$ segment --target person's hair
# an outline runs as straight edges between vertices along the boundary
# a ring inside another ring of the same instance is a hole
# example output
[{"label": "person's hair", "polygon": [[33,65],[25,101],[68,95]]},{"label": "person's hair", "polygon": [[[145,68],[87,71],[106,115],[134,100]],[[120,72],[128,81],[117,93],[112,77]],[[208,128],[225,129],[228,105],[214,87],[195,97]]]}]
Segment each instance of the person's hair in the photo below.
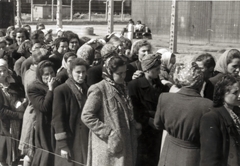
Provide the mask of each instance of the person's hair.
[{"label": "person's hair", "polygon": [[139,20],[138,19],[137,23],[141,24],[141,21]]},{"label": "person's hair", "polygon": [[[35,54],[33,52],[32,57],[32,64],[38,65],[36,64],[38,64],[42,61],[47,59],[48,57],[47,53],[46,55],[39,54],[41,55]],[[35,49],[34,51],[38,50],[39,49]]]},{"label": "person's hair", "polygon": [[52,67],[52,69],[54,69],[54,65],[51,61],[47,60],[44,60],[40,62],[37,67],[36,72],[36,78],[37,78],[41,81],[42,81],[43,69],[46,67]]},{"label": "person's hair", "polygon": [[152,49],[152,47],[151,43],[150,43],[146,40],[139,40],[137,41],[132,44],[131,52],[131,56],[133,57],[137,57],[138,56],[138,52],[141,47],[145,46],[149,47],[151,53]]},{"label": "person's hair", "polygon": [[6,31],[6,36],[9,36],[11,32],[11,31],[15,31],[15,27],[13,26],[9,26]]},{"label": "person's hair", "polygon": [[61,42],[67,42],[69,45],[69,42],[67,38],[65,37],[58,37],[60,38],[56,38],[53,43],[53,44],[56,48],[57,50],[59,47]]},{"label": "person's hair", "polygon": [[7,37],[6,35],[5,40],[8,45],[12,45],[14,42],[14,40],[8,36]]},{"label": "person's hair", "polygon": [[227,64],[231,63],[232,59],[236,58],[240,59],[240,54],[239,50],[235,49],[231,49],[228,53]]},{"label": "person's hair", "polygon": [[26,39],[30,39],[30,35],[28,31],[26,29],[22,28],[18,28],[17,30],[16,28],[16,34],[19,33],[23,33],[25,35]]},{"label": "person's hair", "polygon": [[43,23],[39,23],[36,25],[36,29],[37,31],[39,27],[44,27],[45,30],[45,25]]},{"label": "person's hair", "polygon": [[120,38],[120,39],[123,43],[124,45],[125,43],[124,49],[131,49],[132,45],[132,41],[127,38],[123,37]]},{"label": "person's hair", "polygon": [[68,74],[70,74],[70,76],[73,70],[76,66],[85,66],[87,70],[89,67],[89,66],[87,62],[81,58],[75,58],[77,59],[73,59],[75,60],[71,62],[69,68]]},{"label": "person's hair", "polygon": [[229,74],[225,74],[222,78],[222,79],[218,81],[214,89],[213,100],[213,105],[214,107],[218,107],[223,106],[224,102],[224,98],[225,94],[231,90],[231,86],[239,81],[237,78]]},{"label": "person's hair", "polygon": [[74,33],[71,33],[67,36],[66,36],[69,42],[73,39],[77,39],[79,43],[79,47],[80,47],[85,43],[81,40],[80,40],[78,35]]},{"label": "person's hair", "polygon": [[65,53],[63,57],[66,62],[67,62],[68,58],[72,57],[72,56],[76,57],[78,56],[74,53],[72,52],[69,52]]},{"label": "person's hair", "polygon": [[40,35],[40,34],[44,34],[43,31],[39,30],[35,30],[32,34],[31,39],[35,41],[35,42],[39,40],[38,39]]},{"label": "person's hair", "polygon": [[31,31],[31,26],[28,24],[24,24],[23,26],[22,24],[22,28],[29,27]]},{"label": "person's hair", "polygon": [[194,61],[199,62],[203,62],[204,67],[208,68],[213,67],[215,67],[216,63],[215,64],[215,60],[212,55],[208,53],[205,53],[200,55],[196,58],[196,60]]},{"label": "person's hair", "polygon": [[126,63],[123,59],[118,56],[112,56],[114,57],[110,57],[108,64],[108,66],[107,66],[111,73],[112,73],[116,71],[117,71],[118,68],[122,66],[126,65]]},{"label": "person's hair", "polygon": [[122,42],[119,37],[113,35],[113,37],[112,35],[108,42],[109,43],[111,43],[116,47],[122,44]]}]

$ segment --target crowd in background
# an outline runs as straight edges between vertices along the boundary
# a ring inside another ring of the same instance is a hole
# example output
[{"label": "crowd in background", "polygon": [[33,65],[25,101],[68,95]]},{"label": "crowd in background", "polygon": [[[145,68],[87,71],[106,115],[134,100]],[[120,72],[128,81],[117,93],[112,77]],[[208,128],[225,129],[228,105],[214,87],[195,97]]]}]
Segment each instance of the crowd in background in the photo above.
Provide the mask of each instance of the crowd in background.
[{"label": "crowd in background", "polygon": [[239,78],[240,64],[240,51],[236,49],[225,50],[216,60],[210,53],[199,54],[193,61],[186,64],[177,63],[175,54],[166,48],[162,48],[154,52],[151,43],[147,40],[138,40],[134,42],[124,37],[124,30],[121,34],[111,33],[102,38],[92,39],[88,37],[80,36],[69,30],[65,31],[58,29],[55,38],[52,29],[45,29],[44,24],[39,23],[33,31],[29,25],[24,25],[20,28],[9,26],[5,32],[1,31],[0,44],[0,166],[17,166],[22,158],[24,166],[72,166],[76,165],[99,166],[225,166],[240,166],[240,103],[238,99],[240,90]]}]

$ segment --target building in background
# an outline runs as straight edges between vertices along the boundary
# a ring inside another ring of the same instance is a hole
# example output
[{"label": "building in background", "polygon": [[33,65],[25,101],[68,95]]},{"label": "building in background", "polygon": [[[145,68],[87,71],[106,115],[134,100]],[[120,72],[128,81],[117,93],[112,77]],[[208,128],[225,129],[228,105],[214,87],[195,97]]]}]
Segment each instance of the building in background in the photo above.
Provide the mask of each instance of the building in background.
[{"label": "building in background", "polygon": [[[182,41],[193,42],[197,41],[209,43],[210,42],[219,42],[240,43],[240,1],[229,1],[178,1],[178,41]],[[153,31],[151,32],[159,34],[165,37],[169,37],[170,32],[171,12],[172,1],[154,0],[132,0],[132,17],[134,21],[140,20],[147,25]]]}]

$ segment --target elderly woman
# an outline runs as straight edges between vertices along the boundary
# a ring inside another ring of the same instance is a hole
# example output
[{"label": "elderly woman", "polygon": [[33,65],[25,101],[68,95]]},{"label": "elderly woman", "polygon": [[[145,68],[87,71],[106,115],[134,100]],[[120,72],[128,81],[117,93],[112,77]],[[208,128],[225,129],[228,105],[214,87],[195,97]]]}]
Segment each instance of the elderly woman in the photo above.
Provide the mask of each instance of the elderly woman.
[{"label": "elderly woman", "polygon": [[174,65],[176,62],[176,58],[175,54],[174,54],[170,52],[164,52],[162,55],[161,62],[162,60],[160,71],[161,71],[159,77],[160,75],[160,79],[162,83],[163,84],[168,86],[171,87],[173,83],[173,74],[172,76],[173,71],[171,70],[174,70]]},{"label": "elderly woman", "polygon": [[68,72],[69,74],[69,79],[63,84],[59,86],[54,90],[53,107],[52,124],[54,131],[54,135],[56,142],[55,154],[56,153],[64,158],[61,158],[55,155],[55,166],[72,166],[77,165],[76,163],[86,164],[87,158],[88,136],[88,129],[81,120],[81,113],[87,97],[87,86],[84,81],[86,76],[88,66],[86,62],[79,58],[77,58],[70,64]]},{"label": "elderly woman", "polygon": [[54,79],[55,73],[53,68],[53,64],[49,61],[45,60],[45,61],[40,62],[37,67],[36,74],[36,80],[31,84],[27,90],[28,95],[29,99],[33,106],[35,112],[36,112],[35,135],[35,140],[34,140],[36,148],[35,153],[33,157],[32,165],[45,166],[49,165],[53,165],[54,157],[53,155],[46,152],[41,149],[43,149],[50,152],[54,152],[51,143],[51,124],[53,95],[53,91],[57,84],[55,77]]},{"label": "elderly woman", "polygon": [[0,111],[0,146],[0,164],[3,166],[11,165],[16,166],[18,165],[19,157],[20,155],[18,149],[18,141],[20,137],[21,128],[20,128],[23,116],[23,114],[26,105],[23,99],[24,97],[24,90],[19,88],[21,87],[17,85],[11,76],[11,71],[8,70],[8,66],[6,61],[2,59],[0,59]]},{"label": "elderly woman", "polygon": [[240,69],[240,51],[236,49],[229,49],[231,50],[226,50],[219,58],[214,69],[214,74],[215,76],[209,79],[206,83],[204,94],[204,98],[205,97],[212,100],[213,98],[213,94],[216,83],[223,77],[223,75],[228,73],[234,76],[238,76]]},{"label": "elderly woman", "polygon": [[155,127],[158,129],[165,129],[169,134],[166,139],[167,144],[164,144],[162,152],[160,157],[159,166],[176,166],[181,165],[188,166],[199,165],[200,161],[200,136],[199,134],[201,117],[207,112],[209,107],[211,107],[212,103],[209,99],[202,98],[200,95],[200,91],[202,86],[203,80],[203,74],[196,64],[192,65],[183,67],[177,72],[176,81],[183,87],[176,93],[162,93],[159,98],[158,102],[157,109],[154,120]]},{"label": "elderly woman", "polygon": [[240,122],[239,115],[240,111],[239,107],[240,103],[238,99],[240,86],[239,82],[236,78],[229,74],[222,76],[222,79],[217,82],[214,93],[213,102],[214,106],[211,111],[202,116],[201,123],[200,131],[201,139],[201,166],[214,166],[212,165],[224,166],[228,165],[232,166],[236,166],[240,165],[240,142],[239,144],[240,136]]},{"label": "elderly woman", "polygon": [[102,165],[103,166],[118,166],[120,165],[135,166],[136,161],[137,139],[137,131],[138,125],[134,119],[132,107],[130,98],[128,95],[127,88],[125,84],[124,80],[126,73],[126,66],[124,62],[121,58],[117,56],[110,57],[105,63],[104,78],[105,79],[100,82],[91,86],[88,92],[88,98],[84,107],[81,119],[87,126],[90,130],[88,157],[87,165],[90,166]]},{"label": "elderly woman", "polygon": [[61,84],[65,82],[69,77],[68,78],[68,73],[67,71],[69,68],[71,62],[76,58],[77,58],[77,55],[75,53],[71,52],[68,52],[64,54],[62,62],[62,66],[60,68],[57,72],[57,77],[60,83]]}]

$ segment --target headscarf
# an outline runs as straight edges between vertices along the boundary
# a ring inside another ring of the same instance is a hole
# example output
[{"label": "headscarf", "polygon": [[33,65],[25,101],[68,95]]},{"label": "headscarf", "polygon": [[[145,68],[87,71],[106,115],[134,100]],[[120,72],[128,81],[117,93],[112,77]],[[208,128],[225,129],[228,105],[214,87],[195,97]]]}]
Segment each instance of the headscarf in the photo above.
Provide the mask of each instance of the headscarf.
[{"label": "headscarf", "polygon": [[219,58],[214,69],[214,71],[216,71],[224,74],[228,73],[227,68],[227,64],[228,66],[227,62],[229,58],[230,55],[232,55],[228,53],[231,51],[236,49],[228,49],[230,50],[226,50]]},{"label": "headscarf", "polygon": [[171,58],[173,54],[171,52],[167,51],[168,52],[164,52],[161,57],[162,64],[162,68],[163,67],[168,70],[169,68]]},{"label": "headscarf", "polygon": [[160,58],[157,54],[149,54],[145,56],[144,56],[142,60],[141,65],[143,71],[146,71],[155,67],[160,66],[161,63]]},{"label": "headscarf", "polygon": [[174,75],[174,82],[182,87],[190,87],[194,89],[198,88],[202,85],[204,80],[203,79],[203,73],[199,67],[198,67],[196,63],[193,63],[189,65],[181,65],[176,67]]},{"label": "headscarf", "polygon": [[[71,57],[71,56],[75,55],[77,55],[72,52],[68,52],[64,54],[62,61],[62,65],[61,66],[57,71],[58,74],[62,69],[68,69],[67,61],[65,60],[67,56]],[[69,56],[69,54],[74,54],[70,56]]]},{"label": "headscarf", "polygon": [[94,58],[94,49],[90,46],[91,45],[85,44],[83,45],[79,48],[77,52],[77,57],[79,58],[81,58],[85,60],[87,59],[85,58],[89,59],[87,58],[93,56]]},{"label": "headscarf", "polygon": [[8,71],[8,77],[6,79],[7,82],[10,83],[14,83],[15,81],[12,76],[12,72],[13,73],[9,68],[8,70],[8,64],[6,60],[5,62],[5,60],[0,58],[0,67],[5,67]]}]

